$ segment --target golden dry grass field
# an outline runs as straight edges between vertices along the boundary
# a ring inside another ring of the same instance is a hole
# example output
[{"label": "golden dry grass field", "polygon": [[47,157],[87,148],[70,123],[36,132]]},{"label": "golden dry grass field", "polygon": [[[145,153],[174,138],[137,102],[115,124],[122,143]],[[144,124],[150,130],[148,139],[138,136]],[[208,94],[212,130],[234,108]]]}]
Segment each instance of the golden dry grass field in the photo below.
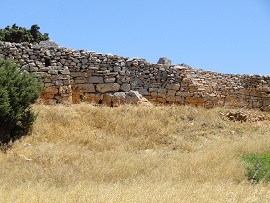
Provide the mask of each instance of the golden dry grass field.
[{"label": "golden dry grass field", "polygon": [[250,184],[245,176],[245,167],[241,159],[243,154],[270,152],[270,121],[261,121],[252,123],[244,122],[231,122],[219,114],[229,110],[217,108],[209,110],[184,106],[179,107],[147,106],[122,106],[117,108],[99,107],[87,104],[68,106],[50,106],[38,105],[33,108],[39,115],[31,134],[17,141],[5,152],[0,152],[0,202],[38,202],[47,203],[74,202],[78,203],[89,202],[178,202],[206,203],[215,202],[270,202],[270,184]]}]

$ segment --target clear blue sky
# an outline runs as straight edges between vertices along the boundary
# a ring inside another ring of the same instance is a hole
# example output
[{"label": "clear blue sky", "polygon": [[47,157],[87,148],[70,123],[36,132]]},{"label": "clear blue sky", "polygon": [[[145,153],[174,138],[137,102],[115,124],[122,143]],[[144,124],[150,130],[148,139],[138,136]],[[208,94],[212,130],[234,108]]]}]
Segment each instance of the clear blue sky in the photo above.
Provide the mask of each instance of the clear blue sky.
[{"label": "clear blue sky", "polygon": [[270,74],[270,0],[160,0],[42,0],[0,0],[0,28],[16,23],[19,26],[30,28],[34,24],[39,24],[41,33],[48,32],[50,38],[56,41],[59,45],[75,49],[82,49],[104,53],[110,53],[127,57],[141,57],[152,63],[156,63],[160,57],[165,56],[172,60],[173,64],[184,63],[188,64],[195,68],[225,73],[233,73]]}]

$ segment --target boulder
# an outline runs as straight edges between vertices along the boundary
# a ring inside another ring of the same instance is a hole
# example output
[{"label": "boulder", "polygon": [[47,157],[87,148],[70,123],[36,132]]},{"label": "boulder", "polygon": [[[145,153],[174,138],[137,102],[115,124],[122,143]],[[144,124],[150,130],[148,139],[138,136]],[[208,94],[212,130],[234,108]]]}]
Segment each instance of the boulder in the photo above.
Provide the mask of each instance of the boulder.
[{"label": "boulder", "polygon": [[108,93],[104,94],[102,101],[102,104],[109,106],[116,107],[125,104],[144,105],[152,105],[149,101],[136,91],[132,91],[132,90],[128,92],[122,92]]},{"label": "boulder", "polygon": [[46,47],[59,47],[59,45],[54,41],[50,39],[49,40],[43,41],[42,40],[39,44],[39,46]]},{"label": "boulder", "polygon": [[157,63],[157,64],[170,65],[172,64],[172,61],[169,59],[165,57],[161,57],[161,59],[160,57]]},{"label": "boulder", "polygon": [[137,91],[132,91],[131,89],[131,91],[126,93],[126,103],[130,104],[145,105],[151,105],[151,103]]}]

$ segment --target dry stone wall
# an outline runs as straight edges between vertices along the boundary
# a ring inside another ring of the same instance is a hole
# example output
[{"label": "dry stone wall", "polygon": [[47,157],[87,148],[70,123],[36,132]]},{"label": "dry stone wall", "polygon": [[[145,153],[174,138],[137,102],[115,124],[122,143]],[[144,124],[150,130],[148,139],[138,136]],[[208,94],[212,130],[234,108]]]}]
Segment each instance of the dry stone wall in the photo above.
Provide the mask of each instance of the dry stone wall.
[{"label": "dry stone wall", "polygon": [[108,54],[103,54],[82,50],[74,50],[67,48],[53,46],[49,47],[25,43],[19,44],[4,42],[0,42],[0,57],[4,59],[12,58],[25,70],[33,73],[43,80],[45,88],[41,96],[46,104],[67,103],[77,103],[83,101],[116,106],[123,103],[137,103],[145,98],[152,102],[168,104],[174,104],[200,106],[208,108],[219,106],[225,106],[247,108],[259,108],[265,110],[270,110],[270,77],[257,75],[242,75],[224,74],[196,69],[180,65],[160,64],[152,64],[141,58],[129,58]]}]

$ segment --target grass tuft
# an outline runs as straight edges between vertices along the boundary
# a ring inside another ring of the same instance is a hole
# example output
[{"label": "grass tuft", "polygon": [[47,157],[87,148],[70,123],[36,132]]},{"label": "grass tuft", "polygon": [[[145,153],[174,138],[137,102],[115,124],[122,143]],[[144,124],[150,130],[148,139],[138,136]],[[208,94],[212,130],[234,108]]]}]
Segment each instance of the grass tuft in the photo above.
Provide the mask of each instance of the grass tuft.
[{"label": "grass tuft", "polygon": [[268,153],[266,154],[252,154],[243,156],[243,160],[245,161],[246,169],[246,175],[248,179],[249,180],[253,183],[257,183],[261,181],[268,182],[270,181],[270,154]]}]

